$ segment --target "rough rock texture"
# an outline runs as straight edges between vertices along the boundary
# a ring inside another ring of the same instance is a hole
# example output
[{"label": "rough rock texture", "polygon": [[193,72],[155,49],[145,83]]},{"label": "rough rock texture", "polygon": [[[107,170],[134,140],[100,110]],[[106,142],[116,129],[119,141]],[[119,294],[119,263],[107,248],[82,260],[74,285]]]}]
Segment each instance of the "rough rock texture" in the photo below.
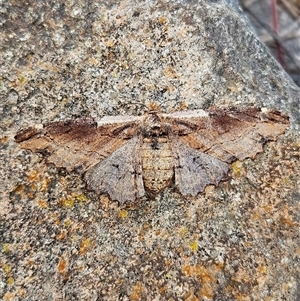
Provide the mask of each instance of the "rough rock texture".
[{"label": "rough rock texture", "polygon": [[[1,97],[0,126],[1,163],[0,170],[1,223],[0,296],[3,300],[157,300],[299,300],[299,221],[300,177],[299,156],[300,138],[299,90],[259,42],[234,1],[69,1],[14,1],[2,2],[0,8],[1,31],[0,82]],[[252,105],[277,109],[289,115],[291,119],[290,130],[276,141],[271,143],[264,152],[253,160],[249,159],[232,165],[232,180],[217,187],[210,186],[198,197],[184,198],[172,189],[164,191],[153,200],[140,203],[135,206],[122,208],[104,196],[99,198],[85,189],[82,179],[75,173],[70,173],[46,164],[41,157],[19,148],[13,138],[18,129],[33,125],[76,116],[89,116],[96,117],[121,114],[140,115],[147,110],[142,105],[156,101],[166,113],[186,107],[190,109],[207,108],[213,105]]]}]

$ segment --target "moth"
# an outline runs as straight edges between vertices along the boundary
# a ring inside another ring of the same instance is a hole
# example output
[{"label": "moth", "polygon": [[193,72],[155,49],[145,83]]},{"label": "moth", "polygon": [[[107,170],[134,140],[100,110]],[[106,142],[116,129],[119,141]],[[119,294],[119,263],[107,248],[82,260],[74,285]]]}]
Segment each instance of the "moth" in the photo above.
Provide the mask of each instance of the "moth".
[{"label": "moth", "polygon": [[19,131],[15,137],[15,141],[23,148],[45,155],[49,163],[53,163],[58,167],[63,167],[68,171],[74,170],[82,174],[87,184],[87,188],[94,191],[98,194],[108,194],[112,200],[116,200],[120,203],[131,202],[150,196],[154,196],[167,187],[173,184],[183,196],[195,196],[203,191],[207,185],[216,185],[228,178],[229,164],[235,161],[254,157],[263,150],[264,145],[267,141],[275,140],[277,136],[283,134],[289,123],[288,116],[278,111],[252,107],[230,108],[223,108],[213,107],[208,110],[194,110],[180,111],[169,114],[161,114],[157,108],[150,109],[148,113],[143,116],[106,116],[98,120],[91,118],[79,118],[47,123],[40,129],[33,127]]}]

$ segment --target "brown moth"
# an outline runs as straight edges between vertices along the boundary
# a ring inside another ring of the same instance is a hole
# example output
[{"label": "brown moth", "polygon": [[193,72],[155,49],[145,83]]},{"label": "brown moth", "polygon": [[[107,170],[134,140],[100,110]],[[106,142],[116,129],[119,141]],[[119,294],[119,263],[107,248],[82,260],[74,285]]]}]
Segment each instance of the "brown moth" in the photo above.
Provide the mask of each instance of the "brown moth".
[{"label": "brown moth", "polygon": [[157,109],[150,110],[145,116],[105,116],[97,122],[94,118],[81,118],[48,123],[44,125],[42,129],[28,128],[17,133],[15,139],[23,148],[46,155],[48,162],[53,163],[58,167],[65,167],[68,171],[75,170],[83,174],[88,188],[99,194],[105,193],[109,195],[111,199],[124,203],[128,201],[134,201],[149,195],[155,195],[163,189],[174,183],[181,194],[195,196],[204,190],[206,186],[211,184],[215,185],[227,179],[229,169],[228,164],[236,160],[243,160],[248,157],[253,158],[259,153],[263,151],[263,145],[270,140],[275,140],[277,136],[284,132],[289,123],[289,116],[274,110],[268,110],[251,107],[237,108],[218,108],[214,107],[206,111],[201,110],[181,111],[169,114],[160,114]]}]

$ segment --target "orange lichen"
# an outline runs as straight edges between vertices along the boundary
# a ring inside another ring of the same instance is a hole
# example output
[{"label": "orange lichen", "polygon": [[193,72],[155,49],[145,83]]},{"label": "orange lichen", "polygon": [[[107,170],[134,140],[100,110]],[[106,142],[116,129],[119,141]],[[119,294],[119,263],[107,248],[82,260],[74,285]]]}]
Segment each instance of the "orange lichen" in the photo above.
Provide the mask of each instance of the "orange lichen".
[{"label": "orange lichen", "polygon": [[162,18],[161,16],[158,20],[158,22],[162,25],[168,22],[168,20],[164,15]]},{"label": "orange lichen", "polygon": [[194,290],[192,290],[188,292],[184,297],[184,301],[199,301],[201,300],[197,298],[194,294]]},{"label": "orange lichen", "polygon": [[132,291],[129,297],[130,300],[133,301],[138,301],[142,299],[142,296],[145,291],[145,287],[139,282],[136,282],[138,283],[134,286]]},{"label": "orange lichen", "polygon": [[159,289],[159,293],[162,295],[165,294],[168,289],[168,288],[166,285],[164,286]]},{"label": "orange lichen", "polygon": [[279,219],[279,223],[283,225],[284,226],[290,227],[294,227],[296,224],[292,219],[290,216],[281,216]]},{"label": "orange lichen", "polygon": [[17,186],[16,186],[14,190],[13,191],[14,193],[18,194],[23,198],[25,198],[25,185],[21,184]]},{"label": "orange lichen", "polygon": [[266,275],[268,271],[268,267],[264,265],[261,265],[257,267],[257,270],[259,274],[263,274]]},{"label": "orange lichen", "polygon": [[180,111],[185,110],[186,110],[188,106],[186,102],[185,101],[181,101],[179,105],[179,109]]},{"label": "orange lichen", "polygon": [[48,208],[48,204],[46,200],[38,200],[37,202],[40,207],[43,208]]},{"label": "orange lichen", "polygon": [[159,111],[160,109],[159,105],[155,102],[151,102],[148,106],[149,110],[152,111]]},{"label": "orange lichen", "polygon": [[67,231],[65,230],[61,231],[58,235],[57,233],[56,237],[57,240],[61,240],[65,239],[67,235]]},{"label": "orange lichen", "polygon": [[249,282],[251,279],[252,278],[249,272],[245,269],[241,267],[242,268],[239,268],[237,272],[232,276],[234,277],[231,277],[231,280],[235,280],[234,281],[242,283],[246,281]]},{"label": "orange lichen", "polygon": [[8,136],[4,136],[0,138],[0,142],[4,144],[6,144],[8,140]]},{"label": "orange lichen", "polygon": [[44,178],[40,180],[41,187],[41,191],[47,191],[49,186],[49,184],[51,181],[51,179],[49,178]]},{"label": "orange lichen", "polygon": [[199,291],[197,294],[201,299],[204,297],[210,299],[212,299],[213,295],[214,295],[213,290],[213,288],[209,285],[204,285]]},{"label": "orange lichen", "polygon": [[170,267],[173,263],[173,261],[169,259],[165,260],[165,265],[166,267]]},{"label": "orange lichen", "polygon": [[3,300],[6,301],[10,301],[14,300],[15,296],[15,293],[12,293],[8,292],[3,296]]},{"label": "orange lichen", "polygon": [[27,175],[27,179],[30,181],[38,181],[40,176],[38,172],[34,170],[30,171]]},{"label": "orange lichen", "polygon": [[67,272],[66,270],[67,266],[67,263],[63,257],[60,258],[60,259],[57,267],[59,272],[63,275],[65,276]]},{"label": "orange lichen", "polygon": [[182,269],[184,273],[188,276],[197,276],[201,278],[201,282],[202,284],[211,283],[215,283],[216,280],[215,279],[210,271],[203,266],[199,265],[195,265],[193,266],[189,265],[185,265]]},{"label": "orange lichen", "polygon": [[200,278],[201,280],[202,287],[201,288],[197,294],[199,298],[203,298],[204,297],[210,299],[213,297],[213,286],[216,282],[216,280],[211,271],[209,271],[206,267],[198,265],[191,266],[189,265],[185,265],[182,269],[183,271],[187,276],[196,277]]}]

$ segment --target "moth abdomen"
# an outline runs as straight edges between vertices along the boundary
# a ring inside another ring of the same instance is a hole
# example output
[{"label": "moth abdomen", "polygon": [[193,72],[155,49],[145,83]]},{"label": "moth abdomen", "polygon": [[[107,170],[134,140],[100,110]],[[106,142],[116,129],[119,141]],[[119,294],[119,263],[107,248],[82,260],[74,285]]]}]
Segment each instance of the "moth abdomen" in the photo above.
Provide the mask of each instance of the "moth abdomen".
[{"label": "moth abdomen", "polygon": [[[171,148],[170,140],[166,137],[160,137],[154,139],[148,138],[144,138],[141,149],[141,156],[143,175],[143,179],[145,187],[152,192],[157,193],[163,189],[171,184],[174,174],[174,157]],[[155,144],[155,147],[152,145]]]}]

